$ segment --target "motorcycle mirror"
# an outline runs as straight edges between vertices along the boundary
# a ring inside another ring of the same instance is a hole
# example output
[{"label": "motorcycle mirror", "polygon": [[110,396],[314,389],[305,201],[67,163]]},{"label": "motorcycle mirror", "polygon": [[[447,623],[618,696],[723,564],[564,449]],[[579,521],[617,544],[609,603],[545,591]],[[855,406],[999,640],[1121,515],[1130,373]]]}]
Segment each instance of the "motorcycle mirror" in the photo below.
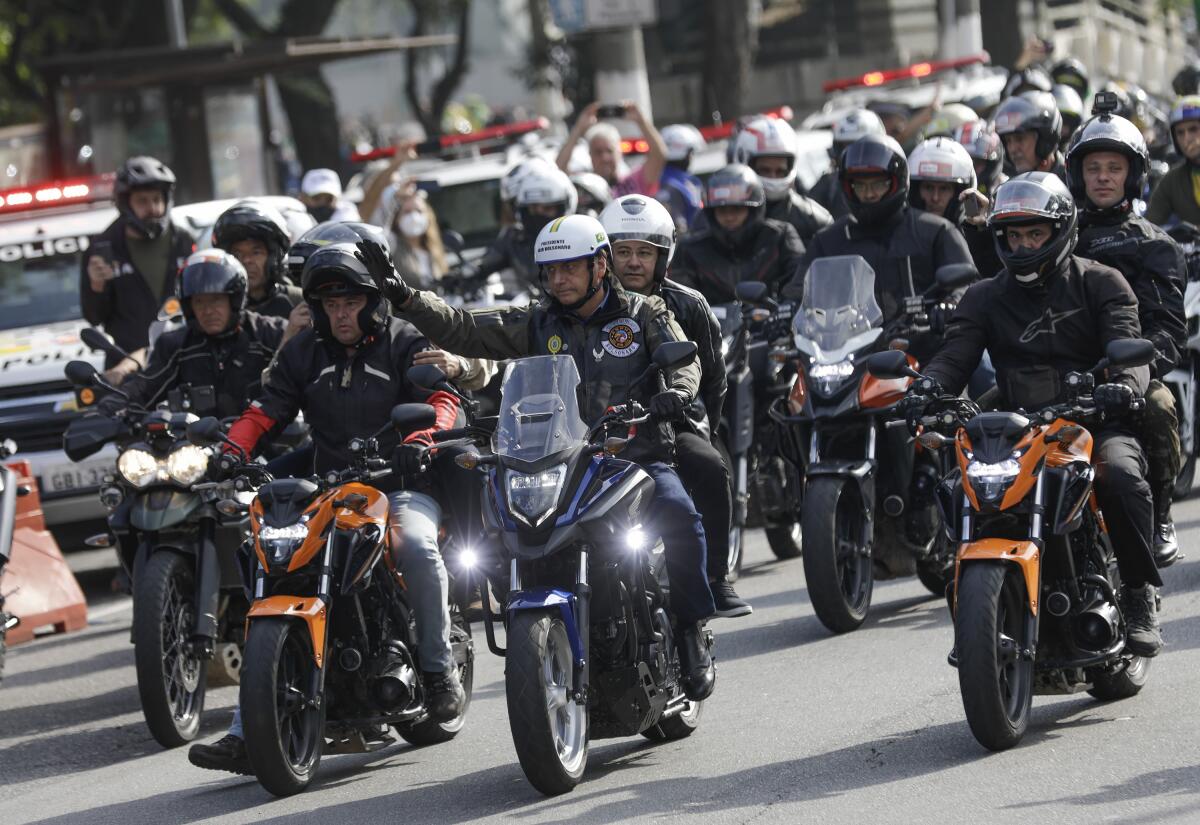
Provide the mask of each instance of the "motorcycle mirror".
[{"label": "motorcycle mirror", "polygon": [[1109,342],[1106,348],[1106,358],[1109,366],[1130,367],[1146,366],[1153,362],[1156,355],[1156,348],[1151,341],[1144,339],[1120,339]]},{"label": "motorcycle mirror", "polygon": [[407,373],[407,378],[413,385],[429,390],[438,389],[447,379],[446,373],[439,367],[433,364],[423,364],[410,367]]},{"label": "motorcycle mirror", "polygon": [[659,345],[654,352],[652,360],[655,365],[664,370],[682,367],[692,363],[696,359],[697,345],[692,341],[672,341]]},{"label": "motorcycle mirror", "polygon": [[465,247],[465,240],[460,232],[450,229],[442,230],[442,240],[445,248],[456,254],[460,254]]},{"label": "motorcycle mirror", "polygon": [[209,446],[223,441],[224,437],[223,429],[220,420],[211,416],[192,421],[187,425],[186,434],[189,442],[198,446]]},{"label": "motorcycle mirror", "polygon": [[436,422],[436,411],[430,404],[414,403],[396,405],[391,412],[391,423],[394,429],[403,434],[407,434],[432,427]]},{"label": "motorcycle mirror", "polygon": [[735,288],[735,294],[738,300],[742,302],[757,306],[764,304],[768,299],[768,286],[765,282],[757,281],[745,281],[737,284]]},{"label": "motorcycle mirror", "polygon": [[936,285],[940,290],[948,292],[971,283],[979,278],[979,272],[973,263],[966,262],[941,266],[935,272],[935,279]]},{"label": "motorcycle mirror", "polygon": [[85,361],[71,361],[64,367],[64,374],[67,379],[73,386],[80,387],[91,387],[95,382],[98,374],[96,368],[91,364]]},{"label": "motorcycle mirror", "polygon": [[919,374],[909,365],[907,355],[904,351],[891,349],[871,354],[866,361],[868,372],[875,377],[885,379],[896,379],[908,377],[916,378]]},{"label": "motorcycle mirror", "polygon": [[102,352],[121,359],[131,358],[128,352],[116,344],[108,335],[93,327],[86,327],[80,331],[79,336],[81,341],[92,350]]},{"label": "motorcycle mirror", "polygon": [[10,438],[5,438],[0,444],[0,459],[6,459],[17,453],[18,449],[16,442]]}]

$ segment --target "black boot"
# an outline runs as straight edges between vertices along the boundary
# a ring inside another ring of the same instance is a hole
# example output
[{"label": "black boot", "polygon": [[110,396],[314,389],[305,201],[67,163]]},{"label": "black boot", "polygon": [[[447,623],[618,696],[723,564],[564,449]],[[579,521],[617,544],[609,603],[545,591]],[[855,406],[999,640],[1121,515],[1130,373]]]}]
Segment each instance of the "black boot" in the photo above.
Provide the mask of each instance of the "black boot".
[{"label": "black boot", "polygon": [[1180,558],[1178,541],[1171,511],[1171,505],[1170,492],[1160,497],[1166,503],[1156,508],[1153,554],[1155,563],[1160,570],[1172,565]]},{"label": "black boot", "polygon": [[1126,587],[1122,593],[1121,606],[1126,621],[1127,633],[1126,649],[1133,654],[1147,658],[1156,656],[1161,650],[1164,644],[1156,614],[1156,593],[1153,585],[1146,584],[1137,588]]},{"label": "black boot", "polygon": [[466,700],[466,696],[455,667],[451,666],[446,672],[423,672],[422,676],[427,694],[426,710],[431,718],[439,722],[450,722],[457,718],[462,712]]},{"label": "black boot", "polygon": [[715,685],[715,665],[703,636],[703,631],[698,622],[678,627],[676,631],[676,644],[680,660],[681,680],[685,695],[692,701],[700,701],[711,695]]},{"label": "black boot", "polygon": [[710,582],[710,587],[716,607],[715,616],[730,618],[750,615],[753,611],[753,607],[736,593],[731,583],[725,580]]},{"label": "black boot", "polygon": [[195,744],[189,749],[188,756],[189,762],[197,767],[213,770],[225,771],[241,775],[252,776],[253,772],[249,762],[244,740],[232,734],[228,734],[211,745]]}]

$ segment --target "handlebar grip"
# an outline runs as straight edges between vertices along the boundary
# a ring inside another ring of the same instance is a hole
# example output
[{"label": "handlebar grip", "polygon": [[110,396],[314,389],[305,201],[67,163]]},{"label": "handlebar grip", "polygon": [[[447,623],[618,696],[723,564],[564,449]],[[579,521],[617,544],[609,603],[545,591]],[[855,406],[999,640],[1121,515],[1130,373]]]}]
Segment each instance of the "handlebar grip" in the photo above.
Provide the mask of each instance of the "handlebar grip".
[{"label": "handlebar grip", "polygon": [[431,434],[431,438],[434,443],[440,443],[467,437],[470,433],[471,428],[467,427],[436,431]]}]

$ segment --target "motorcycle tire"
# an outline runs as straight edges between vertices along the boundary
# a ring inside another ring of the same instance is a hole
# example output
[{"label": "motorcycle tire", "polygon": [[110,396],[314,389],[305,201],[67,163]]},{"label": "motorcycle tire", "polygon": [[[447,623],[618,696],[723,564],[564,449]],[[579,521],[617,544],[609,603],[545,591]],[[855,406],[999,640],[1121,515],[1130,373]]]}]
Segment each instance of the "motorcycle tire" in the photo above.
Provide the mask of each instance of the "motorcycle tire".
[{"label": "motorcycle tire", "polygon": [[1104,673],[1096,677],[1088,694],[1105,702],[1130,698],[1138,694],[1147,682],[1151,660],[1145,657],[1135,656],[1116,673]]},{"label": "motorcycle tire", "polygon": [[1190,455],[1184,462],[1177,477],[1172,490],[1172,498],[1177,501],[1182,500],[1190,496],[1195,480],[1197,459],[1195,455]]},{"label": "motorcycle tire", "polygon": [[945,597],[947,588],[954,579],[954,558],[947,546],[944,536],[939,535],[935,540],[934,551],[929,557],[917,562],[916,569],[917,578],[934,596]]},{"label": "motorcycle tire", "polygon": [[803,533],[799,522],[784,526],[769,526],[765,528],[766,537],[770,548],[775,557],[780,560],[788,560],[802,556],[802,539]]},{"label": "motorcycle tire", "polygon": [[588,710],[570,697],[573,690],[572,653],[566,627],[558,611],[531,611],[517,612],[509,622],[505,674],[506,695],[512,738],[522,769],[532,785],[546,796],[553,796],[571,791],[581,780],[588,757]]},{"label": "motorcycle tire", "polygon": [[674,741],[685,738],[691,735],[699,726],[703,708],[703,701],[697,702],[689,701],[684,710],[674,716],[667,718],[645,730],[640,734],[647,739],[656,742]]},{"label": "motorcycle tire", "polygon": [[[459,678],[465,694],[465,698],[461,713],[454,719],[447,722],[440,722],[427,718],[414,722],[395,726],[396,731],[408,742],[415,746],[425,746],[443,743],[451,740],[463,729],[471,701],[473,684],[474,662],[474,649],[467,645],[467,657],[465,662],[458,664]],[[462,642],[469,642],[471,637],[470,627],[456,605],[451,610],[451,627],[450,638],[452,646]]]},{"label": "motorcycle tire", "polygon": [[742,569],[745,552],[745,527],[733,526],[730,531],[729,546],[729,559],[726,580],[731,583],[736,582]]},{"label": "motorcycle tire", "polygon": [[239,694],[248,760],[261,785],[276,797],[288,796],[304,790],[312,780],[320,764],[324,745],[325,701],[320,702],[316,708],[306,707],[300,699],[308,694],[316,665],[305,623],[291,619],[262,617],[251,622],[247,640]]},{"label": "motorcycle tire", "polygon": [[1024,584],[1014,567],[1004,563],[976,563],[964,567],[959,578],[955,624],[959,682],[966,717],[972,733],[980,744],[992,751],[1003,751],[1019,743],[1025,732],[1030,718],[1033,690],[1034,662],[1020,656],[1028,607]]},{"label": "motorcycle tire", "polygon": [[158,550],[151,553],[134,587],[135,610],[132,634],[135,651],[135,666],[139,696],[146,723],[154,739],[165,748],[174,748],[192,741],[199,731],[206,689],[206,663],[188,653],[187,646],[192,633],[195,613],[195,576],[191,560],[171,550]]},{"label": "motorcycle tire", "polygon": [[845,633],[860,627],[869,612],[873,589],[873,567],[868,548],[860,547],[863,518],[861,497],[856,483],[832,476],[822,476],[810,481],[803,508],[803,533],[805,538],[804,569],[809,599],[819,620],[833,633]]}]

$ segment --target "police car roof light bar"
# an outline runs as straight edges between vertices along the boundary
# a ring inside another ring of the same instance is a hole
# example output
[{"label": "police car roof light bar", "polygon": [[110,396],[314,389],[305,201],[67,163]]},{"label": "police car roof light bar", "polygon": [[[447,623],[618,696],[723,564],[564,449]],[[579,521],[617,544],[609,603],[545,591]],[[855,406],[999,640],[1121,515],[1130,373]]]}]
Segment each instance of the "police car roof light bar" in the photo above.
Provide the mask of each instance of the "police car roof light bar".
[{"label": "police car roof light bar", "polygon": [[[487,127],[468,133],[443,135],[420,143],[415,147],[418,155],[436,155],[448,150],[462,148],[482,143],[506,141],[536,131],[549,129],[549,122],[544,116],[514,123]],[[371,161],[394,156],[396,148],[388,146],[364,152],[352,153],[350,159],[355,163]]]},{"label": "police car roof light bar", "polygon": [[0,215],[22,212],[71,204],[105,201],[111,198],[114,175],[104,175],[41,183],[36,185],[0,190]]},{"label": "police car roof light bar", "polygon": [[884,70],[876,70],[857,76],[826,81],[822,87],[825,93],[859,87],[877,87],[897,80],[920,79],[940,72],[977,64],[985,64],[990,62],[990,55],[985,51],[970,56],[948,60],[916,63],[906,67]]}]

